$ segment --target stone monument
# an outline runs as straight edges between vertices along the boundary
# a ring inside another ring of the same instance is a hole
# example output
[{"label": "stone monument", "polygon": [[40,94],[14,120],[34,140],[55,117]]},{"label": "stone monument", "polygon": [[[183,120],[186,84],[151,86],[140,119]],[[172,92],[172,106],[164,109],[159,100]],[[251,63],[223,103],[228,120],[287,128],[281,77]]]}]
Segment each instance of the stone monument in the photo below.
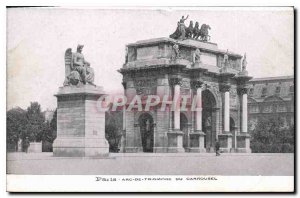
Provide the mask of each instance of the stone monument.
[{"label": "stone monument", "polygon": [[71,48],[67,49],[65,53],[65,79],[63,87],[60,87],[58,92],[55,96],[57,97],[57,137],[53,145],[53,150],[54,156],[77,157],[94,156],[92,157],[103,156],[107,156],[109,152],[109,145],[105,137],[105,112],[98,109],[97,104],[98,99],[105,94],[102,87],[96,86],[94,83],[94,72],[90,65],[90,63],[85,60],[82,53],[83,45],[78,45],[77,52],[73,53],[72,52]]},{"label": "stone monument", "polygon": [[[122,84],[128,104],[136,96],[141,96],[142,103],[147,101],[147,96],[156,95],[160,98],[167,97],[176,104],[185,103],[179,98],[192,98],[186,102],[188,107],[193,105],[192,100],[199,111],[176,108],[172,111],[172,105],[166,103],[166,109],[161,111],[159,104],[148,111],[124,111],[123,129],[122,152],[132,153],[139,152],[153,152],[157,153],[178,152],[214,152],[216,143],[218,140],[221,152],[251,152],[250,145],[250,135],[247,129],[247,82],[252,78],[246,74],[246,57],[242,65],[243,56],[227,50],[219,49],[216,43],[208,42],[206,38],[198,39],[191,38],[181,39],[177,31],[171,36],[176,36],[176,39],[170,38],[155,38],[128,44],[126,62],[119,71],[123,76]],[[150,120],[152,126],[145,136],[147,124],[142,120]]]}]

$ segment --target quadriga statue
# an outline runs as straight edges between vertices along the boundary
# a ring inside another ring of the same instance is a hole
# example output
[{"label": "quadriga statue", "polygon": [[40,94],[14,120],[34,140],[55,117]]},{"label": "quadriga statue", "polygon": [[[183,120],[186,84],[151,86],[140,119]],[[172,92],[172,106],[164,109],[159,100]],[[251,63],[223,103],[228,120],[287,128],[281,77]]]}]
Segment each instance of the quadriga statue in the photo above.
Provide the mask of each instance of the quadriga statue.
[{"label": "quadriga statue", "polygon": [[65,53],[65,77],[64,86],[80,86],[85,84],[89,84],[94,85],[94,72],[93,68],[90,67],[90,63],[85,60],[83,55],[82,53],[83,45],[78,45],[77,47],[77,51],[74,53],[72,53],[72,49],[68,48]]}]

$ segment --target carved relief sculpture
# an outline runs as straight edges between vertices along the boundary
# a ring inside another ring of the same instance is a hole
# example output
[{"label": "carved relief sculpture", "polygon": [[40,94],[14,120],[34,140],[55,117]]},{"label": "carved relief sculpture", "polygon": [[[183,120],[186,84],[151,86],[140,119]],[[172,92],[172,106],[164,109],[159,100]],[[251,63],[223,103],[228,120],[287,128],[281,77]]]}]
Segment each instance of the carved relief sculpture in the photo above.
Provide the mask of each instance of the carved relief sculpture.
[{"label": "carved relief sculpture", "polygon": [[193,61],[194,65],[196,63],[201,63],[201,51],[197,48],[193,54]]}]

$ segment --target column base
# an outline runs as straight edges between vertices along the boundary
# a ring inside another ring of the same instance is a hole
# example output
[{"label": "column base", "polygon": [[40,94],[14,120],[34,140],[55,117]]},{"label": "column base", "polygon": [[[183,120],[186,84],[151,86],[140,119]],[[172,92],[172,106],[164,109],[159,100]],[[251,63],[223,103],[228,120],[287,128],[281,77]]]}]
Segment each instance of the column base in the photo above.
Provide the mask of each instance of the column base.
[{"label": "column base", "polygon": [[245,132],[243,132],[237,135],[237,152],[242,153],[251,153],[250,142],[250,134]]},{"label": "column base", "polygon": [[249,148],[237,148],[236,151],[238,153],[252,153],[252,150]]},{"label": "column base", "polygon": [[220,150],[224,152],[230,152],[232,148],[232,134],[229,132],[223,132],[223,134],[219,134],[218,136],[218,140],[220,144]]},{"label": "column base", "polygon": [[184,148],[176,147],[168,147],[168,151],[167,149],[168,153],[184,153],[185,151],[185,149]]},{"label": "column base", "polygon": [[206,153],[207,152],[205,148],[189,148],[189,152],[194,153]]},{"label": "column base", "polygon": [[138,153],[143,152],[143,148],[141,147],[125,147],[125,153]]},{"label": "column base", "polygon": [[173,129],[173,131],[167,133],[168,137],[168,147],[167,151],[171,153],[178,153],[185,152],[185,149],[183,148],[183,144],[182,140],[183,132],[178,129]]},{"label": "column base", "polygon": [[154,147],[153,150],[154,153],[167,153],[168,151],[168,147]]},{"label": "column base", "polygon": [[221,153],[230,153],[231,151],[231,149],[229,148],[220,148]]},{"label": "column base", "polygon": [[200,130],[196,130],[195,132],[191,133],[190,134],[190,145],[189,152],[206,152],[206,149],[204,147],[204,141],[205,133],[204,133]]}]

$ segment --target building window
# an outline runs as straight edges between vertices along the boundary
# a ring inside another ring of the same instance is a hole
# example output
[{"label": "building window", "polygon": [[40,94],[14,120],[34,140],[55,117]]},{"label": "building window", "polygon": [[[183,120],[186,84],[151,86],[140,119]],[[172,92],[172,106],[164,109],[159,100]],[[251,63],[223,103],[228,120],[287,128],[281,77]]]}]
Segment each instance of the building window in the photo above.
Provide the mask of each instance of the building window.
[{"label": "building window", "polygon": [[259,107],[255,105],[251,106],[249,106],[249,109],[250,113],[259,113]]},{"label": "building window", "polygon": [[277,86],[275,92],[275,94],[280,94],[281,87]]},{"label": "building window", "polygon": [[271,105],[268,105],[264,106],[263,112],[266,113],[268,113],[272,112],[272,106]]},{"label": "building window", "polygon": [[291,93],[294,93],[294,85],[291,85],[289,89],[290,94]]},{"label": "building window", "polygon": [[279,104],[277,107],[277,112],[286,112],[286,106],[283,104]]},{"label": "building window", "polygon": [[265,97],[267,94],[267,88],[265,87],[263,87],[261,97]]}]

